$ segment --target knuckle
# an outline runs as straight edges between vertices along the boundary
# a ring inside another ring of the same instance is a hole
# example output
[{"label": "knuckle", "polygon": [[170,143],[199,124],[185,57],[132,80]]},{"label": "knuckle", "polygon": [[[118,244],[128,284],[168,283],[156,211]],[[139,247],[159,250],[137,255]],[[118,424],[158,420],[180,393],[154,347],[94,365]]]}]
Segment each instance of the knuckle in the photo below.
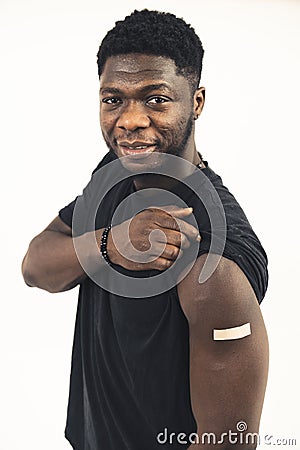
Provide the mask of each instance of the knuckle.
[{"label": "knuckle", "polygon": [[173,218],[169,216],[167,216],[165,220],[165,224],[167,227],[168,228],[172,229],[179,230],[179,227],[177,221]]},{"label": "knuckle", "polygon": [[172,249],[171,254],[171,256],[172,258],[176,258],[178,254],[178,249],[177,251],[176,248]]},{"label": "knuckle", "polygon": [[163,259],[162,262],[162,266],[165,270],[166,269],[172,264],[172,261],[167,259]]},{"label": "knuckle", "polygon": [[196,237],[199,233],[199,230],[197,228],[193,227],[193,232]]},{"label": "knuckle", "polygon": [[176,258],[179,252],[179,249],[177,247],[173,247],[170,251],[169,253],[171,258]]},{"label": "knuckle", "polygon": [[172,260],[175,256],[175,253],[173,249],[167,248],[164,253],[164,256],[167,258],[172,258]]},{"label": "knuckle", "polygon": [[155,214],[155,210],[151,208],[147,208],[142,210],[135,215],[132,220],[135,220],[144,223],[144,222],[149,220],[149,218]]},{"label": "knuckle", "polygon": [[145,214],[153,216],[151,215],[158,215],[162,213],[160,212],[164,212],[158,207],[149,207],[144,210]]},{"label": "knuckle", "polygon": [[158,269],[161,270],[165,270],[170,267],[170,266],[172,263],[172,261],[167,259],[161,258],[160,257],[157,261]]},{"label": "knuckle", "polygon": [[187,237],[183,234],[181,234],[181,247],[186,248],[188,248],[190,245],[190,243]]}]

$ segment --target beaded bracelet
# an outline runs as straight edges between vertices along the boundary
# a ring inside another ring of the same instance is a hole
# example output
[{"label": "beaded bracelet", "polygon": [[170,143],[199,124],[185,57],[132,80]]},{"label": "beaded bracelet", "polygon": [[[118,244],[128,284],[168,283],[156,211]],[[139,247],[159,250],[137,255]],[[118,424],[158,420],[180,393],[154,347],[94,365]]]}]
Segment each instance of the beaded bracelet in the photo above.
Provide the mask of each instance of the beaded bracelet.
[{"label": "beaded bracelet", "polygon": [[110,266],[111,262],[108,256],[107,249],[107,244],[108,234],[111,228],[111,225],[109,225],[109,226],[105,228],[102,234],[100,246],[100,251],[105,261],[106,261]]}]

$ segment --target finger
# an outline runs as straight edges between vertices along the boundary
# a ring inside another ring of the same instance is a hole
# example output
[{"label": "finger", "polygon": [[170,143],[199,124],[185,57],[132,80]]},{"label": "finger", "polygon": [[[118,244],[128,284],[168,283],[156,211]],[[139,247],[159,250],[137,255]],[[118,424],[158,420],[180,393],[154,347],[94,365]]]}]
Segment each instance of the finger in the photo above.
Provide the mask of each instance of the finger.
[{"label": "finger", "polygon": [[183,220],[179,219],[176,220],[179,222],[180,230],[183,233],[190,239],[195,241],[200,242],[201,240],[202,239],[198,229],[192,225],[188,223]]},{"label": "finger", "polygon": [[151,268],[162,271],[168,269],[173,263],[173,261],[169,259],[166,259],[162,257],[158,257],[155,261],[152,262],[152,266]]},{"label": "finger", "polygon": [[182,250],[178,247],[173,245],[157,243],[152,248],[149,256],[157,257],[161,257],[167,259],[169,259],[173,261],[182,256]]},{"label": "finger", "polygon": [[180,231],[180,232],[185,234],[189,239],[199,241],[200,243],[201,237],[198,230],[192,225],[183,220],[178,218],[173,218],[166,216],[165,217],[161,217],[159,220],[159,224],[161,228],[163,228]]},{"label": "finger", "polygon": [[181,249],[176,246],[170,245],[168,243],[165,247],[163,254],[160,256],[173,261],[174,261],[178,258],[182,257],[183,252],[182,251]]},{"label": "finger", "polygon": [[173,217],[185,217],[189,215],[193,212],[193,208],[191,207],[185,207],[185,208],[174,206],[176,205],[167,205],[165,206],[154,206],[147,208],[149,209],[156,210],[160,210],[165,212]]},{"label": "finger", "polygon": [[[180,231],[163,228],[165,229],[162,230],[165,235],[167,243],[168,244],[175,246],[179,248],[186,249],[190,247],[190,242],[186,235],[185,234],[180,232]],[[159,240],[158,238],[158,242],[160,242],[165,243],[165,240]]]},{"label": "finger", "polygon": [[180,208],[173,211],[170,211],[174,217],[179,218],[185,217],[189,215],[193,212],[193,208],[192,207],[188,207],[186,208]]}]

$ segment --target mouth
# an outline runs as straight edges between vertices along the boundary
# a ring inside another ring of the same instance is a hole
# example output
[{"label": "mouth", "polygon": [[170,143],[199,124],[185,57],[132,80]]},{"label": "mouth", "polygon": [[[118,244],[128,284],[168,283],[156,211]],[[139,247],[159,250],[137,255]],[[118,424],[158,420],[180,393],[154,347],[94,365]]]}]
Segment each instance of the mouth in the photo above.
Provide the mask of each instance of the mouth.
[{"label": "mouth", "polygon": [[122,141],[117,143],[122,155],[138,155],[142,153],[149,153],[153,152],[157,148],[156,144],[152,143],[147,143],[138,141],[132,142]]}]

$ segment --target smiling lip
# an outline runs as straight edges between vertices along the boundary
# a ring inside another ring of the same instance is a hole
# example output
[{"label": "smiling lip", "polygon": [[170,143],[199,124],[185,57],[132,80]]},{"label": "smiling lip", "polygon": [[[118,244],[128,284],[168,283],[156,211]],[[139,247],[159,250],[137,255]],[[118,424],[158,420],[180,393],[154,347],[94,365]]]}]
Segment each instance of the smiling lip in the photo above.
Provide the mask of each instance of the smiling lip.
[{"label": "smiling lip", "polygon": [[149,143],[138,141],[133,142],[121,141],[122,142],[118,142],[118,145],[124,155],[132,155],[142,153],[149,153],[154,151],[156,147],[157,146],[153,143]]}]

